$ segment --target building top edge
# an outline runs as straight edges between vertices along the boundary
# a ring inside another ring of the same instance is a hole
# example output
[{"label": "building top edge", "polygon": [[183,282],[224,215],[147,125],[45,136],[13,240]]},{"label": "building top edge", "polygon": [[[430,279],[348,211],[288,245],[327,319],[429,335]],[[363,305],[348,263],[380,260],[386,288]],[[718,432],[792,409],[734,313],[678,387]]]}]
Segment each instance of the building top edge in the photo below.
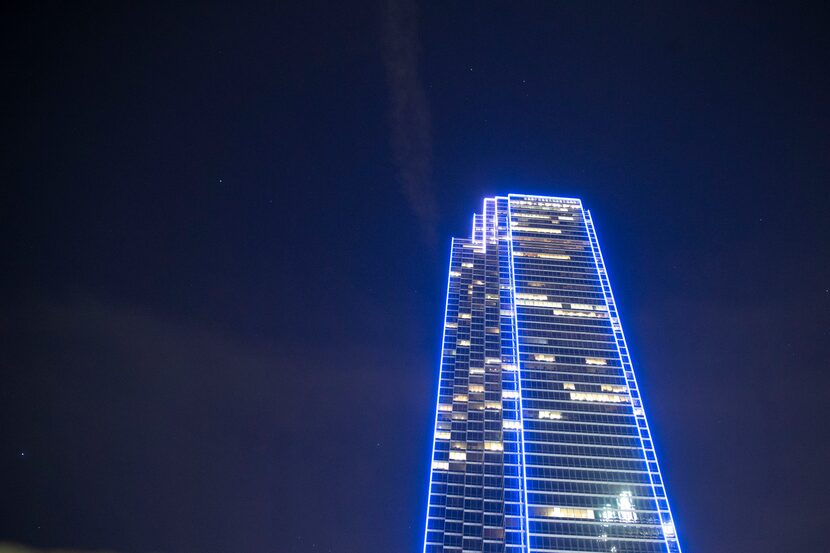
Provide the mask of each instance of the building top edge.
[{"label": "building top edge", "polygon": [[507,194],[497,195],[490,197],[485,197],[485,202],[490,201],[494,201],[514,199],[537,200],[556,202],[561,202],[572,203],[582,205],[582,200],[579,198],[560,196],[514,193],[509,193]]},{"label": "building top edge", "polygon": [[573,203],[581,205],[582,203],[581,199],[577,198],[558,196],[552,196],[532,194],[511,193],[507,195],[507,199],[519,198],[517,199],[540,200]]}]

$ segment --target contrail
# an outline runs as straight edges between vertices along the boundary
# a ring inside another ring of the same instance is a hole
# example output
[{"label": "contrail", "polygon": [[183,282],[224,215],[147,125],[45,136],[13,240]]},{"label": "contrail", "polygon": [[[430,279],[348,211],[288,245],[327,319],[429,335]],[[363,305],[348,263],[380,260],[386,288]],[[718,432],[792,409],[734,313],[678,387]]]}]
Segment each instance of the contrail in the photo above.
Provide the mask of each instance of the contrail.
[{"label": "contrail", "polygon": [[418,71],[418,62],[421,49],[417,31],[417,6],[413,0],[388,0],[384,5],[382,37],[384,60],[390,97],[389,116],[394,154],[398,172],[398,179],[408,203],[420,222],[426,241],[433,242],[436,235],[437,203],[432,188],[432,151],[430,110]]}]

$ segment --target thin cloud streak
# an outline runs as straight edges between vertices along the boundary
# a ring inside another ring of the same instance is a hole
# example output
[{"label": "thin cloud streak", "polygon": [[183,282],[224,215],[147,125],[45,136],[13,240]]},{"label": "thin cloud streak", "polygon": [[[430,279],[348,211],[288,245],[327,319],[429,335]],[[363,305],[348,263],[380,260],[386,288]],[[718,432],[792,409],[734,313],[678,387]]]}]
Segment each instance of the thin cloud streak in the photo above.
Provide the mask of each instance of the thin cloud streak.
[{"label": "thin cloud streak", "polygon": [[409,206],[419,220],[426,240],[433,243],[436,235],[437,204],[432,187],[432,149],[430,109],[418,70],[418,64],[421,47],[417,31],[418,20],[417,7],[413,0],[390,0],[383,6],[383,51],[389,94],[389,116],[394,154],[398,172],[398,180]]}]

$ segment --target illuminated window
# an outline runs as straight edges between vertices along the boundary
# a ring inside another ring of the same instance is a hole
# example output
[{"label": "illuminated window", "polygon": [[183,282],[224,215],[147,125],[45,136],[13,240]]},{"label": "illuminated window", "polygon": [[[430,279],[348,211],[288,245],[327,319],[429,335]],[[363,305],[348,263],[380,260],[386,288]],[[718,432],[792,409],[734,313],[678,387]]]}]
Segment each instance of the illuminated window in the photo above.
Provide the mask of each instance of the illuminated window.
[{"label": "illuminated window", "polygon": [[451,433],[447,431],[437,431],[435,434],[436,439],[450,439]]},{"label": "illuminated window", "polygon": [[432,466],[433,470],[447,470],[449,469],[449,465],[448,461],[433,461]]},{"label": "illuminated window", "polygon": [[473,263],[465,262],[463,264],[462,262],[462,267],[469,268],[473,268],[474,266],[474,264]]},{"label": "illuminated window", "polygon": [[438,408],[439,411],[443,411],[447,412],[452,411],[452,405],[442,404],[440,404]]},{"label": "illuminated window", "polygon": [[518,299],[535,300],[541,300],[543,301],[549,298],[545,295],[538,294],[522,293],[517,293],[515,296],[518,301]]},{"label": "illuminated window", "polygon": [[499,364],[501,361],[501,359],[496,357],[497,358],[492,357],[488,357],[486,358],[485,359],[485,364]]},{"label": "illuminated window", "polygon": [[566,310],[554,309],[554,315],[567,316],[577,317],[596,318],[604,318],[607,316],[605,314],[593,312],[570,310]]},{"label": "illuminated window", "polygon": [[466,452],[462,451],[451,451],[450,450],[449,455],[450,460],[461,461],[465,461],[466,459]]},{"label": "illuminated window", "polygon": [[463,394],[456,394],[453,398],[454,401],[459,402],[467,402],[468,400],[468,396]]},{"label": "illuminated window", "polygon": [[460,277],[461,275],[461,273],[457,271],[450,271],[450,273],[449,273],[451,277]]},{"label": "illuminated window", "polygon": [[628,523],[635,522],[639,519],[635,510],[631,491],[625,491],[620,493],[616,501],[617,505],[617,509],[613,509],[610,505],[606,505],[606,507],[601,513],[602,520],[617,520]]},{"label": "illuminated window", "polygon": [[637,521],[637,515],[634,509],[631,491],[620,492],[617,502],[620,520],[627,522],[633,522]]},{"label": "illuminated window", "polygon": [[508,390],[504,390],[502,393],[502,397],[505,399],[518,399],[519,395],[518,391]]},{"label": "illuminated window", "polygon": [[470,346],[470,341],[468,340],[458,340],[458,345],[466,347],[466,346]]},{"label": "illuminated window", "polygon": [[594,511],[590,509],[585,509],[565,507],[554,507],[546,510],[545,515],[549,517],[579,519],[595,519]]},{"label": "illuminated window", "polygon": [[547,362],[555,362],[556,359],[555,356],[546,354],[534,354],[533,356],[534,360],[538,361]]},{"label": "illuminated window", "polygon": [[489,409],[497,409],[501,410],[502,406],[500,402],[485,402],[485,407]]},{"label": "illuminated window", "polygon": [[480,367],[470,367],[468,372],[472,375],[477,374],[484,374],[484,368]]},{"label": "illuminated window", "polygon": [[575,384],[573,383],[563,383],[563,388],[566,390],[575,390]]},{"label": "illuminated window", "polygon": [[535,213],[516,213],[515,215],[516,217],[527,218],[543,219],[550,220],[550,216],[548,215],[539,214]]},{"label": "illuminated window", "polygon": [[516,306],[535,307],[562,308],[562,304],[558,302],[552,302],[536,300],[516,300]]},{"label": "illuminated window", "polygon": [[628,401],[627,397],[620,395],[604,393],[573,392],[572,392],[570,395],[571,400],[578,401],[598,402],[609,403],[623,403]]},{"label": "illuminated window", "polygon": [[507,430],[517,430],[521,429],[521,425],[520,421],[508,420],[503,420],[503,428]]},{"label": "illuminated window", "polygon": [[552,229],[533,227],[529,227],[514,225],[513,230],[517,232],[530,232],[544,234],[561,234],[563,231],[556,229]]},{"label": "illuminated window", "polygon": [[604,392],[613,392],[618,393],[627,391],[626,386],[602,384],[600,389]]},{"label": "illuminated window", "polygon": [[506,365],[502,365],[502,370],[507,371],[511,371],[516,370],[516,366],[511,364],[504,364]]},{"label": "illuminated window", "polygon": [[559,420],[563,418],[561,412],[556,411],[540,410],[538,413],[538,418],[541,419]]},{"label": "illuminated window", "polygon": [[484,449],[488,451],[503,451],[503,446],[502,442],[485,442]]},{"label": "illuminated window", "polygon": [[586,358],[585,360],[586,364],[591,365],[607,365],[607,361],[605,359],[595,358]]},{"label": "illuminated window", "polygon": [[458,327],[457,323],[453,322],[449,322],[445,324],[447,328],[456,328]]},{"label": "illuminated window", "polygon": [[527,252],[514,252],[514,256],[535,258],[546,259],[565,260],[569,260],[572,258],[570,256],[562,254],[536,253]]},{"label": "illuminated window", "polygon": [[469,387],[469,392],[472,393],[483,393],[484,391],[484,386],[480,384],[470,384]]},{"label": "illuminated window", "polygon": [[471,314],[467,313],[460,313],[458,316],[459,319],[471,319]]}]

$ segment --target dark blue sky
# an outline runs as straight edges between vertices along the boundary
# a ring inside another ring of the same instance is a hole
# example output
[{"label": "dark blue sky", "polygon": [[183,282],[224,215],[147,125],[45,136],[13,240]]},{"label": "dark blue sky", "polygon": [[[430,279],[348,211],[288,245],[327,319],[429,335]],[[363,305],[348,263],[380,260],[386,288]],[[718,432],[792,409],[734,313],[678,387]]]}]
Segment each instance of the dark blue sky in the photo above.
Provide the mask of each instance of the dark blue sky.
[{"label": "dark blue sky", "polygon": [[634,357],[684,550],[714,553],[825,550],[828,509],[830,286],[828,22],[818,6],[647,3],[430,3],[415,10],[403,2],[207,5],[23,2],[2,17],[5,79],[0,322],[0,539],[35,545],[168,553],[417,551],[421,543],[449,239],[465,235],[483,196],[515,191],[580,197],[592,211]]}]

